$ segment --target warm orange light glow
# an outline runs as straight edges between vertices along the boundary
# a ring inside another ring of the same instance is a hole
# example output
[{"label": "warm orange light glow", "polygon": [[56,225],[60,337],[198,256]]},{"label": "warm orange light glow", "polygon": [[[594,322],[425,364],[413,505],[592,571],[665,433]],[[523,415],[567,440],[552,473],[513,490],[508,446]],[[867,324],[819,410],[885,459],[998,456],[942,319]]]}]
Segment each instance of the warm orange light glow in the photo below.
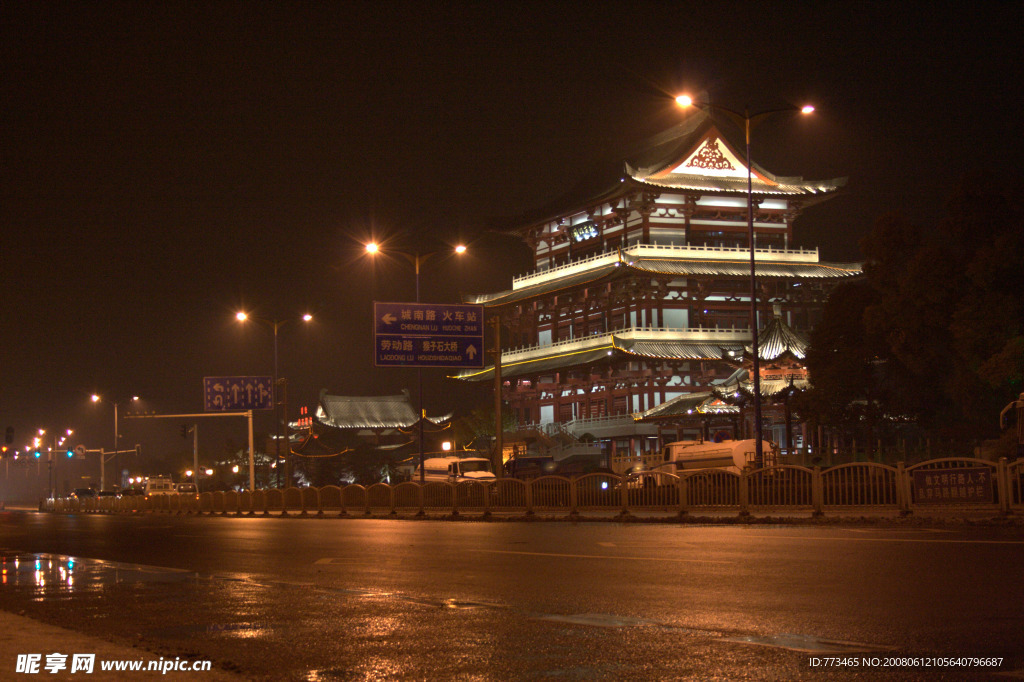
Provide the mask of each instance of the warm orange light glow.
[{"label": "warm orange light glow", "polygon": [[371,254],[378,253],[379,247],[374,241],[370,243],[366,244],[366,251]]},{"label": "warm orange light glow", "polygon": [[801,108],[801,113],[806,114],[810,114],[814,112],[815,108],[811,105],[806,105]]},{"label": "warm orange light glow", "polygon": [[95,403],[100,401],[100,396],[94,393],[91,397],[91,401]]},{"label": "warm orange light glow", "polygon": [[244,312],[238,312],[236,315],[236,319],[239,321],[243,322],[247,320],[248,319],[248,315]]},{"label": "warm orange light glow", "polygon": [[312,315],[307,313],[303,315],[302,319],[304,320],[302,321],[308,322],[312,321],[313,317]]},{"label": "warm orange light glow", "polygon": [[455,252],[459,254],[465,253],[467,249],[468,248],[464,245],[460,244],[455,247]]},{"label": "warm orange light glow", "polygon": [[693,105],[693,101],[691,97],[687,95],[680,95],[675,98],[675,102],[682,107],[687,107]]}]

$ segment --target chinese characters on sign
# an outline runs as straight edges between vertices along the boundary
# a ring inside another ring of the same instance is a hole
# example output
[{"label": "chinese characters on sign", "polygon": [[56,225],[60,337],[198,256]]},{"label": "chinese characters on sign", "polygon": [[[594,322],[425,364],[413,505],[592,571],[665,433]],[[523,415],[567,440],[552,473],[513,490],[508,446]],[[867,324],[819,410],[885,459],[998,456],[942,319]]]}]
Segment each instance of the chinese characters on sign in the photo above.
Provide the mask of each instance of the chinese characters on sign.
[{"label": "chinese characters on sign", "polygon": [[916,503],[950,504],[993,503],[994,499],[991,470],[987,467],[964,467],[938,470],[913,470],[914,499]]},{"label": "chinese characters on sign", "polygon": [[392,303],[374,302],[375,326],[375,362],[376,366],[446,367],[483,368],[483,331],[484,315],[482,306],[446,304]]},{"label": "chinese characters on sign", "polygon": [[240,376],[236,377],[204,377],[204,411],[223,411],[273,408],[273,378],[268,376],[257,376],[251,377]]}]

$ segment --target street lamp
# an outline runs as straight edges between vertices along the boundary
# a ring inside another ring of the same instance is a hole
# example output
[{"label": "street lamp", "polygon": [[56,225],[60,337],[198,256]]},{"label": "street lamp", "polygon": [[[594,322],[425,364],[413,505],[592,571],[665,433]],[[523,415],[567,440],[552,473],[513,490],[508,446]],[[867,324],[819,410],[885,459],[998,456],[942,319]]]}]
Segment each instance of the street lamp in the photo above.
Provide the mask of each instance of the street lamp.
[{"label": "street lamp", "polygon": [[[275,423],[275,449],[277,458],[281,459],[281,430],[282,412],[281,398],[278,388],[279,381],[278,350],[278,339],[280,327],[290,322],[290,319],[278,320],[265,319],[250,315],[240,310],[236,315],[236,319],[242,323],[251,320],[255,322],[269,326],[273,330],[274,350],[274,361],[273,392]],[[285,457],[286,483],[291,484],[290,458]],[[306,313],[299,318],[307,324],[313,320],[312,314]],[[250,488],[254,487],[254,482],[250,480]]]},{"label": "street lamp", "polygon": [[[119,452],[119,439],[118,414],[119,402],[113,402],[114,412],[114,434],[112,458],[116,458]],[[100,455],[101,472],[100,473],[100,490],[106,489],[105,480],[105,457],[101,450]],[[102,401],[101,395],[96,394],[92,394],[90,399],[94,404]],[[137,402],[141,399],[136,395],[131,397],[129,402]]]},{"label": "street lamp", "polygon": [[679,106],[684,107],[695,106],[722,112],[744,128],[745,132],[747,183],[748,234],[750,262],[750,322],[752,337],[753,359],[753,391],[755,418],[755,467],[763,467],[762,425],[762,412],[760,384],[759,336],[758,332],[755,245],[753,210],[752,171],[750,150],[751,144],[751,129],[753,124],[773,114],[798,111],[805,116],[814,112],[814,107],[809,105],[798,107],[794,106],[763,111],[752,114],[747,106],[742,113],[728,108],[694,100],[689,95],[680,95],[674,99]]},{"label": "street lamp", "polygon": [[[392,253],[404,257],[414,266],[415,276],[415,302],[420,304],[420,270],[423,263],[430,258],[443,252],[435,251],[426,253],[401,251],[388,248],[387,253]],[[421,484],[425,482],[424,459],[425,461],[423,424],[424,418],[423,401],[422,368],[418,367],[417,372],[419,418],[418,419],[418,428],[420,479]],[[372,256],[381,252],[381,247],[375,241],[365,244],[365,251]],[[453,247],[453,252],[458,255],[466,254],[467,248],[463,243]]]}]

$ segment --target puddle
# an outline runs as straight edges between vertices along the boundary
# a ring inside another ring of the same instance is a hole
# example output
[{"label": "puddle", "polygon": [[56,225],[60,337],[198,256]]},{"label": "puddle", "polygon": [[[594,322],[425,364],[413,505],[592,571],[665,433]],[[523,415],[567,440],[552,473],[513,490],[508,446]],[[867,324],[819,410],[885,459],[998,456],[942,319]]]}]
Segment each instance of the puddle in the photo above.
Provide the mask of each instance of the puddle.
[{"label": "puddle", "polygon": [[0,555],[0,588],[29,589],[37,594],[64,595],[74,592],[97,590],[107,585],[122,583],[173,583],[193,580],[197,575],[187,570],[140,565],[91,559],[84,559],[62,555],[16,553]]}]

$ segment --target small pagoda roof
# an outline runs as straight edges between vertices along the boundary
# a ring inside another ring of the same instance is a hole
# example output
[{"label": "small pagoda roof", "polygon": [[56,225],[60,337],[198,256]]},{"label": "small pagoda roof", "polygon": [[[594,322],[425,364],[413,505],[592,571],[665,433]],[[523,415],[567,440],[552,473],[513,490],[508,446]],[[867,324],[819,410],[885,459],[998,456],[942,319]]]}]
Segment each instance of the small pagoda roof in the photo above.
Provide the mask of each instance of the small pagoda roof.
[{"label": "small pagoda roof", "polygon": [[[328,395],[326,389],[321,392],[317,420],[321,423],[335,428],[346,429],[407,429],[419,423],[418,411],[413,407],[408,390],[403,390],[401,394],[380,396],[346,396]],[[425,417],[428,422],[439,425],[451,419],[451,413],[443,416],[433,417]]]},{"label": "small pagoda roof", "polygon": [[[511,290],[500,292],[466,296],[465,302],[491,307],[504,305],[638,274],[657,274],[681,277],[749,277],[750,271],[749,250],[740,248],[657,245],[633,245],[545,271],[538,271],[515,279]],[[755,251],[757,276],[761,278],[780,278],[832,280],[858,277],[863,274],[862,263],[831,263],[819,261],[817,251],[760,249]]]},{"label": "small pagoda roof", "polygon": [[[797,360],[804,360],[809,346],[808,339],[784,322],[780,315],[776,314],[759,334],[758,347],[759,359],[771,361],[788,354]],[[753,347],[747,345],[746,350],[748,356],[752,356]]]},{"label": "small pagoda roof", "polygon": [[676,397],[646,411],[634,414],[634,420],[640,422],[650,422],[670,420],[691,416],[695,413],[700,415],[709,414],[735,414],[739,413],[739,408],[725,402],[718,396],[712,392],[697,392]]}]

